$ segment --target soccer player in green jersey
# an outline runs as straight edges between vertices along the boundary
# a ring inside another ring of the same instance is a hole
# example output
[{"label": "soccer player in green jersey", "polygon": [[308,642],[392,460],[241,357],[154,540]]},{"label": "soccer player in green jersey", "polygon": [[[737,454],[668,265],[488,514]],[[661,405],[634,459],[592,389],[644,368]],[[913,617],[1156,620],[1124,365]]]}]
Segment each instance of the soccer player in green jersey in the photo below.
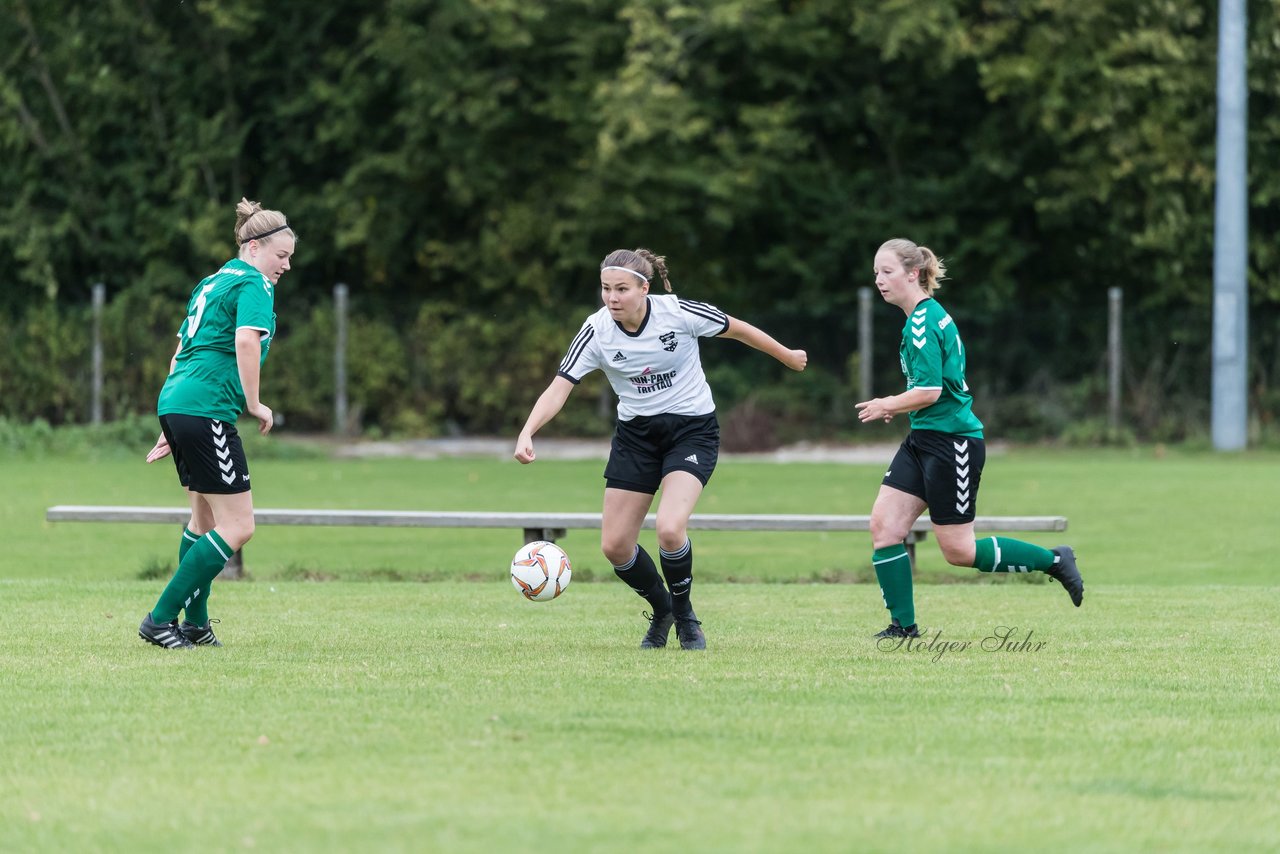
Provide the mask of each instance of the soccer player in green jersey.
[{"label": "soccer player in green jersey", "polygon": [[235,422],[243,411],[254,417],[263,436],[273,428],[273,412],[259,400],[260,371],[276,329],[274,295],[281,276],[289,270],[297,239],[283,214],[242,198],[236,209],[237,256],[195,286],[178,333],[178,345],[156,407],[163,432],[145,459],[148,464],[171,454],[193,512],[180,541],[178,569],[139,628],[140,638],[168,649],[221,645],[212,630],[207,606],[211,584],[229,558],[254,535],[254,520],[250,476]]},{"label": "soccer player in green jersey", "polygon": [[1082,603],[1084,586],[1071,546],[1049,549],[1006,537],[975,538],[976,499],[985,458],[982,422],[972,413],[972,400],[965,378],[965,351],[955,321],[932,296],[945,274],[945,266],[930,249],[901,238],[885,242],[875,255],[875,284],[885,301],[906,313],[899,358],[908,388],[902,394],[856,403],[861,422],[890,421],[897,414],[909,413],[911,429],[885,475],[871,514],[874,567],[892,623],[876,637],[919,637],[914,610],[911,567],[904,541],[915,521],[927,507],[941,552],[949,563],[988,572],[1045,572],[1062,584],[1077,607]]}]

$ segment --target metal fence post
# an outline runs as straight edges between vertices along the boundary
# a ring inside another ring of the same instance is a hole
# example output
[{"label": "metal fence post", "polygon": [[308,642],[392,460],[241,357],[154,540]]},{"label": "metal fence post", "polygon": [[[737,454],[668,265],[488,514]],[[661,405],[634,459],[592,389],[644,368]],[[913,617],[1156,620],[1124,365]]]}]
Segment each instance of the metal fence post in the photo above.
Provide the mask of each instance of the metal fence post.
[{"label": "metal fence post", "polygon": [[102,320],[105,302],[105,284],[100,282],[92,285],[92,378],[90,422],[98,426],[103,420],[103,369]]},{"label": "metal fence post", "polygon": [[1244,450],[1248,443],[1248,269],[1249,249],[1247,7],[1245,0],[1223,0],[1219,3],[1216,150],[1213,279],[1211,426],[1213,448],[1220,451]]},{"label": "metal fence post", "polygon": [[1108,291],[1108,426],[1113,435],[1120,429],[1122,367],[1122,288],[1112,286]]},{"label": "metal fence post", "polygon": [[346,361],[348,318],[348,285],[339,282],[334,288],[334,307],[336,328],[335,332],[334,377],[335,390],[334,403],[334,433],[340,436],[346,435],[348,428],[347,374]]}]

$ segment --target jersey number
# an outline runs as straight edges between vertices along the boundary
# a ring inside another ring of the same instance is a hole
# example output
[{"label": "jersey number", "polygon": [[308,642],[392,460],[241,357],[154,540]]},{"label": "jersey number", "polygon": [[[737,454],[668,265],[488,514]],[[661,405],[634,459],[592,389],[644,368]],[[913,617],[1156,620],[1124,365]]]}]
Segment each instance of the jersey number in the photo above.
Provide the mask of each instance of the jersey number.
[{"label": "jersey number", "polygon": [[215,283],[211,283],[204,286],[201,291],[196,300],[195,307],[195,314],[187,316],[187,340],[189,341],[193,339],[199,326],[206,307],[207,297],[211,290],[215,287]]}]

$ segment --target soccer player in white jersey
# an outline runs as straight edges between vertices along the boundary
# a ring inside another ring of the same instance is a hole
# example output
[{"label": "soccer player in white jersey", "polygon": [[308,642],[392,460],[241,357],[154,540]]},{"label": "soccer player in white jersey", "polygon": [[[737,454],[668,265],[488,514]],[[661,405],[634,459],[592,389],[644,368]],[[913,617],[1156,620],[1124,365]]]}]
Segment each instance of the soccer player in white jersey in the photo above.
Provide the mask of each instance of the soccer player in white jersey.
[{"label": "soccer player in white jersey", "polygon": [[178,336],[178,345],[156,407],[163,431],[146,458],[148,464],[171,454],[193,512],[180,541],[178,568],[150,613],[141,622],[138,635],[148,642],[166,648],[188,648],[198,645],[222,646],[211,629],[207,603],[211,584],[226,562],[255,533],[249,471],[235,423],[242,411],[254,417],[263,436],[273,427],[273,412],[259,400],[260,369],[275,333],[274,289],[289,268],[297,240],[284,215],[243,198],[238,205],[235,232],[239,254],[194,287]]},{"label": "soccer player in white jersey", "polygon": [[909,413],[911,429],[891,463],[873,507],[870,524],[874,550],[873,564],[892,623],[876,637],[902,638],[919,636],[914,610],[911,567],[904,541],[915,521],[927,507],[939,547],[948,563],[989,572],[1044,572],[1061,582],[1077,607],[1082,603],[1084,586],[1070,545],[1049,549],[1007,537],[974,538],[977,493],[985,460],[983,425],[972,412],[972,400],[965,378],[965,351],[954,320],[932,296],[947,271],[941,260],[928,248],[900,238],[884,242],[875,256],[875,283],[885,301],[903,310],[907,316],[900,347],[900,360],[907,387],[903,394],[856,403],[861,422],[890,421],[896,414]]},{"label": "soccer player in white jersey", "polygon": [[[600,264],[600,285],[604,306],[585,320],[559,367],[558,373],[536,402],[518,438],[513,456],[524,465],[536,459],[532,436],[558,413],[576,384],[591,370],[603,371],[618,398],[616,428],[606,469],[601,549],[620,579],[650,603],[649,626],[640,645],[645,649],[665,647],[674,621],[681,649],[706,649],[705,635],[691,604],[693,552],[687,533],[688,520],[715,467],[720,443],[714,401],[700,362],[698,338],[719,336],[735,339],[772,356],[796,372],[807,367],[807,352],[787,348],[764,332],[707,304],[670,295],[650,295],[650,285],[655,276],[671,291],[665,259],[645,249],[612,251]],[[657,536],[665,585],[650,555],[638,544],[639,531],[660,487],[662,494],[657,513]]]}]

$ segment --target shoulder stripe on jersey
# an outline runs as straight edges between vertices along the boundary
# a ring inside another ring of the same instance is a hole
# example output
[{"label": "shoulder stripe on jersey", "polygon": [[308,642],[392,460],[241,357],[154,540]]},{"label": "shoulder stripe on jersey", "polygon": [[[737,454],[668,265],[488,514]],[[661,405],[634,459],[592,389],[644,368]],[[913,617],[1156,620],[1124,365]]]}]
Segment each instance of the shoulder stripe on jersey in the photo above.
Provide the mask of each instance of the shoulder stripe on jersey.
[{"label": "shoulder stripe on jersey", "polygon": [[681,309],[688,312],[712,321],[718,323],[725,323],[727,319],[725,313],[705,303],[691,300],[679,299],[678,304]]},{"label": "shoulder stripe on jersey", "polygon": [[559,372],[563,373],[570,370],[581,356],[594,334],[594,327],[588,324],[579,333],[572,343],[566,355],[559,366]]}]

